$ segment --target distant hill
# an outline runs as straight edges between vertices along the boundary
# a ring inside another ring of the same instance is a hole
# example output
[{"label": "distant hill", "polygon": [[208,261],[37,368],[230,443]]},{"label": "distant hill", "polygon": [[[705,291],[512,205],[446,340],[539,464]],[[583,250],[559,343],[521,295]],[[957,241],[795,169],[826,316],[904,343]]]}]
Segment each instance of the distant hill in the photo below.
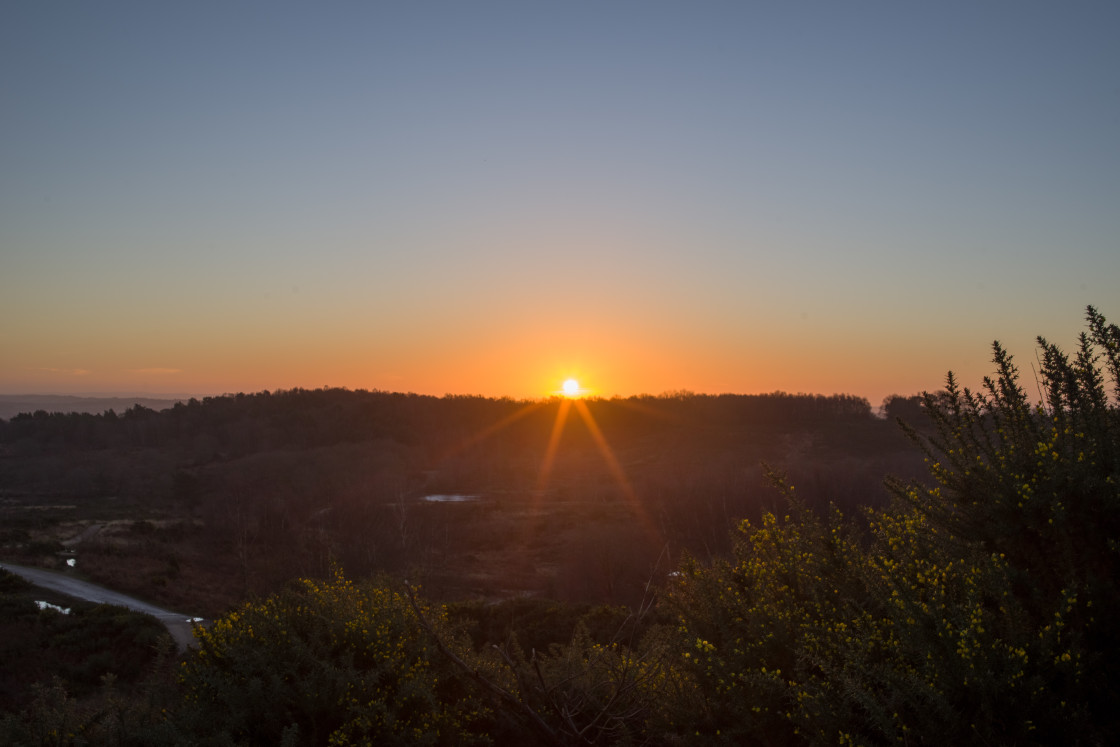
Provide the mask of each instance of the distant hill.
[{"label": "distant hill", "polygon": [[0,419],[8,420],[20,413],[31,413],[42,410],[52,413],[58,412],[65,413],[75,412],[99,414],[111,409],[120,413],[136,404],[158,411],[172,407],[177,403],[187,398],[175,399],[144,397],[97,397],[27,394],[29,395],[0,395]]}]

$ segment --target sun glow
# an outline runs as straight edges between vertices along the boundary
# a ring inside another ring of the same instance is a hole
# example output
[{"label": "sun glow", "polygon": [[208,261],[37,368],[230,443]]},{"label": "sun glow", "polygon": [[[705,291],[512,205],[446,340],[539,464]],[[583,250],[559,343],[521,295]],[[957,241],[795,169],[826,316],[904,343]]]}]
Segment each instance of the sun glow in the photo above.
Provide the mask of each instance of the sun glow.
[{"label": "sun glow", "polygon": [[[573,410],[584,425],[611,476],[632,517],[652,541],[662,545],[663,540],[657,527],[645,510],[635,491],[623,466],[592,413],[593,407],[608,407],[610,403],[589,398],[594,392],[579,385],[578,379],[570,378],[561,383],[559,389],[553,391],[553,397],[529,402],[519,409],[457,444],[447,456],[465,451],[532,413],[555,408],[555,416],[537,475],[535,489],[531,491],[531,510],[535,512],[546,510],[542,505],[550,498],[558,495],[557,489],[549,485],[553,470],[560,454],[565,430]],[[514,546],[527,548],[537,540],[528,535],[513,539]],[[438,496],[442,500],[447,496]]]}]

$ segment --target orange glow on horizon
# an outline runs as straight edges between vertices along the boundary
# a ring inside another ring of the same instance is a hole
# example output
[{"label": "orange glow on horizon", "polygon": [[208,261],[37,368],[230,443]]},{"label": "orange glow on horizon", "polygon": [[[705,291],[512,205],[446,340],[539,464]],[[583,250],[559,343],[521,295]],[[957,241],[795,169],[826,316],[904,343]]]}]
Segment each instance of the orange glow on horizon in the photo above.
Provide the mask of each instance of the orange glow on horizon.
[{"label": "orange glow on horizon", "polygon": [[[530,330],[502,329],[450,341],[405,326],[393,335],[378,339],[345,324],[298,337],[298,344],[267,334],[252,335],[234,319],[231,330],[218,329],[203,340],[184,334],[173,339],[143,338],[138,348],[119,331],[107,338],[90,332],[88,339],[76,340],[47,338],[31,342],[24,363],[10,357],[0,363],[0,393],[142,393],[200,396],[297,388],[339,387],[441,396],[449,394],[533,400],[572,396],[567,380],[579,381],[577,398],[626,397],[688,390],[700,394],[753,394],[775,392],[861,395],[875,407],[890,393],[906,395],[941,387],[945,371],[951,369],[963,380],[973,382],[990,372],[983,341],[968,340],[949,350],[901,336],[889,351],[875,342],[844,336],[845,349],[833,342],[804,350],[761,330],[724,347],[692,339],[661,338],[635,329],[580,327],[580,334],[547,325]],[[48,339],[65,352],[47,347]]]}]

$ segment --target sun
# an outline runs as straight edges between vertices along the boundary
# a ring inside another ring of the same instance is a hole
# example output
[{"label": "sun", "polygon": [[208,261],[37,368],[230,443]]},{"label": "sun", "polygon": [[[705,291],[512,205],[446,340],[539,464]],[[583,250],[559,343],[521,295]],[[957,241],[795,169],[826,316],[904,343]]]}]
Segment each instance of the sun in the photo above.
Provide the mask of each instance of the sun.
[{"label": "sun", "polygon": [[566,397],[573,398],[578,397],[582,394],[582,390],[577,379],[569,378],[562,383],[562,392]]}]

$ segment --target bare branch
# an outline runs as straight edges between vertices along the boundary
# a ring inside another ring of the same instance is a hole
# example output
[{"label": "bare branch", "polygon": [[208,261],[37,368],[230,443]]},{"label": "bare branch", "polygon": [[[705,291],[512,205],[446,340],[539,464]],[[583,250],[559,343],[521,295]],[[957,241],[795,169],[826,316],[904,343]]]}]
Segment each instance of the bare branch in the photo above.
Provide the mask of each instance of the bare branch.
[{"label": "bare branch", "polygon": [[407,584],[405,586],[410,604],[421,626],[431,637],[439,651],[472,679],[507,705],[527,718],[551,744],[562,745],[563,743],[549,725],[530,707],[507,690],[492,682],[448,648],[423,614],[416,600],[413,588]]}]

